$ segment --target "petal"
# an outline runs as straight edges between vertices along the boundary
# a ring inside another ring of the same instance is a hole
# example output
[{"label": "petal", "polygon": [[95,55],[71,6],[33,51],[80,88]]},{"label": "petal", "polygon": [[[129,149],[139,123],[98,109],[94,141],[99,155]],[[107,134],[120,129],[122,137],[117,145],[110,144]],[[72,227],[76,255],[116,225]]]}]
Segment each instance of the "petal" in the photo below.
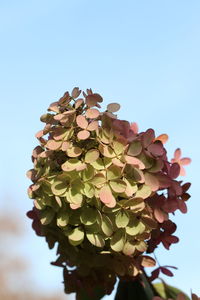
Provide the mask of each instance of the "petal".
[{"label": "petal", "polygon": [[180,161],[181,165],[189,165],[191,163],[191,159],[186,157],[187,158],[182,158]]},{"label": "petal", "polygon": [[177,148],[174,153],[174,159],[176,160],[180,159],[182,152],[181,154],[181,149],[179,148]]}]

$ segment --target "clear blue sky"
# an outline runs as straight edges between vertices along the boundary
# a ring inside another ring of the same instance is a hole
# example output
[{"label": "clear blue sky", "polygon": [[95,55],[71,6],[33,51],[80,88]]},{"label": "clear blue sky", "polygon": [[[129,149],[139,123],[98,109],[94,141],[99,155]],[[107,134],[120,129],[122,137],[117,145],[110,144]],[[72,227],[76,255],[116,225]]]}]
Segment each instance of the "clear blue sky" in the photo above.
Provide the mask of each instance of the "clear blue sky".
[{"label": "clear blue sky", "polygon": [[[200,248],[199,235],[199,176],[200,161],[199,157],[200,103],[200,1],[170,0],[117,1],[109,0],[94,1],[88,0],[42,0],[16,1],[0,1],[0,62],[1,72],[0,77],[1,87],[0,91],[1,111],[1,140],[0,155],[1,173],[0,184],[2,201],[6,198],[14,209],[18,208],[23,216],[27,210],[31,208],[31,202],[25,193],[29,182],[25,177],[25,172],[32,167],[30,159],[32,149],[36,144],[35,133],[42,128],[39,118],[45,111],[49,104],[60,97],[67,90],[77,86],[83,89],[90,87],[103,95],[105,103],[118,101],[122,106],[118,117],[138,122],[141,131],[150,127],[155,129],[157,134],[168,133],[170,137],[167,147],[170,158],[175,148],[180,147],[183,151],[183,156],[192,157],[192,165],[187,168],[187,176],[183,179],[192,182],[191,193],[192,197],[188,203],[189,211],[187,215],[176,213],[180,243],[172,247],[171,251],[159,250],[157,254],[161,264],[176,265],[179,269],[173,279],[164,278],[170,283],[178,286],[188,293],[191,287],[195,292],[200,294],[199,257]],[[34,268],[34,276],[40,288],[56,288],[63,290],[61,270],[49,265],[49,261],[54,259],[54,252],[48,250],[43,240],[35,236],[31,230],[29,220],[25,220],[28,237],[21,247],[23,252],[30,258]]]}]

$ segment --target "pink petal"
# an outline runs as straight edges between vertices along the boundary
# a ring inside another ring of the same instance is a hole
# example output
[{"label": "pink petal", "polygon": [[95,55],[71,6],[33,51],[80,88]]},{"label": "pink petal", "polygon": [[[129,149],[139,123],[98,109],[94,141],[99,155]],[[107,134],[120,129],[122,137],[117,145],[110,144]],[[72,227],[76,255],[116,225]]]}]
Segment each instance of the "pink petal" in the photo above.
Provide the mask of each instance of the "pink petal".
[{"label": "pink petal", "polygon": [[191,159],[189,158],[182,158],[180,161],[181,165],[189,165],[191,163]]},{"label": "pink petal", "polygon": [[112,205],[108,207],[114,207],[116,205],[116,201],[111,191],[110,187],[106,185],[107,186],[102,187],[99,194],[100,200],[108,206],[109,204]]},{"label": "pink petal", "polygon": [[89,138],[90,134],[90,132],[86,130],[82,130],[78,132],[77,137],[81,140],[87,140],[85,139]]},{"label": "pink petal", "polygon": [[130,124],[130,127],[132,131],[136,134],[138,134],[139,129],[137,124],[138,123],[134,122]]},{"label": "pink petal", "polygon": [[180,176],[185,176],[186,174],[186,172],[183,166],[180,166]]},{"label": "pink petal", "polygon": [[98,128],[98,121],[94,121],[92,122],[88,125],[87,130],[92,131],[99,129]]},{"label": "pink petal", "polygon": [[176,160],[180,159],[181,155],[181,149],[179,148],[177,148],[174,153],[174,159]]},{"label": "pink petal", "polygon": [[83,129],[86,129],[88,125],[88,123],[85,117],[81,115],[78,115],[76,118],[76,122],[79,127]]}]

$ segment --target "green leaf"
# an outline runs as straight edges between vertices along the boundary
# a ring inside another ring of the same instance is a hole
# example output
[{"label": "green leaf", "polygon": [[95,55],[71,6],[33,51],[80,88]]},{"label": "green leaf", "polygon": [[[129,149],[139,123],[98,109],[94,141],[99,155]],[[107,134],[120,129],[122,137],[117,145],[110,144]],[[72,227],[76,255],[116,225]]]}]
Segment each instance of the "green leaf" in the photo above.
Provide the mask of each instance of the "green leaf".
[{"label": "green leaf", "polygon": [[82,211],[80,218],[81,222],[85,225],[90,225],[96,222],[97,216],[97,210],[89,207],[84,208],[83,206]]},{"label": "green leaf", "polygon": [[161,297],[165,298],[169,297],[173,299],[177,299],[176,298],[179,293],[183,293],[185,295],[185,299],[188,300],[190,300],[190,298],[184,293],[179,289],[175,287],[169,285],[165,283],[164,284],[162,283],[157,283],[152,285],[154,286],[154,287],[158,293]]},{"label": "green leaf", "polygon": [[129,218],[129,214],[124,210],[120,210],[117,214],[115,218],[115,222],[117,227],[120,228],[125,228],[128,224],[130,219]]},{"label": "green leaf", "polygon": [[116,231],[112,237],[111,240],[110,244],[112,249],[113,250],[117,252],[118,252],[122,251],[125,243],[125,235],[124,230],[120,229]]},{"label": "green leaf", "polygon": [[57,215],[57,226],[62,227],[68,226],[67,225],[69,221],[69,216],[67,212],[65,211],[60,211]]},{"label": "green leaf", "polygon": [[84,239],[84,232],[82,228],[81,227],[77,227],[75,228],[74,228],[72,232],[68,235],[69,243],[74,246],[76,246],[80,244],[81,244]]},{"label": "green leaf", "polygon": [[105,241],[101,235],[100,234],[86,233],[86,235],[91,244],[92,244],[97,247],[104,247],[105,243]]}]

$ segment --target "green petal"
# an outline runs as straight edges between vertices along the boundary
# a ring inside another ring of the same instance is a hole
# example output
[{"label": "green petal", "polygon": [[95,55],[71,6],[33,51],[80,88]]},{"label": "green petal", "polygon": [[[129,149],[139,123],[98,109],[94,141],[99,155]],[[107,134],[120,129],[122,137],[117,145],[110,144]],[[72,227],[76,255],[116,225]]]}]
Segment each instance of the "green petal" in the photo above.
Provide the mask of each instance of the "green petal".
[{"label": "green petal", "polygon": [[80,244],[81,244],[84,239],[84,232],[82,228],[81,227],[77,227],[73,229],[72,233],[68,235],[69,243],[74,246],[76,246]]},{"label": "green petal", "polygon": [[86,235],[91,244],[92,244],[97,247],[104,247],[105,243],[105,241],[101,235],[99,234],[86,233]]}]

